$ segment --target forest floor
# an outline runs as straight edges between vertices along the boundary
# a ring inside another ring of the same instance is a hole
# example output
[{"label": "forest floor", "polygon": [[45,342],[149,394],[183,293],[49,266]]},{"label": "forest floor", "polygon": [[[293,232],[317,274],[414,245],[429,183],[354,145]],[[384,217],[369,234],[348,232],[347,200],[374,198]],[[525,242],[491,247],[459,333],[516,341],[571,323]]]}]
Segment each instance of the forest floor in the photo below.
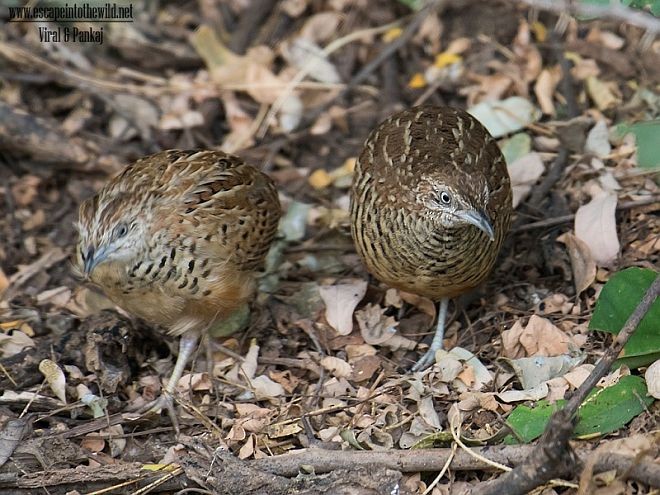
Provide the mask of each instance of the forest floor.
[{"label": "forest floor", "polygon": [[[111,493],[165,492],[198,486],[215,493],[350,493],[423,493],[435,481],[431,494],[462,493],[500,472],[465,453],[469,446],[502,444],[508,416],[517,405],[569,398],[611,344],[612,336],[588,329],[599,293],[614,273],[633,266],[657,271],[660,259],[658,166],[637,150],[632,135],[617,135],[616,125],[656,119],[660,110],[660,42],[644,36],[644,31],[621,20],[579,21],[555,15],[512,2],[444,2],[419,14],[396,1],[154,1],[148,9],[134,1],[132,23],[23,23],[10,21],[8,8],[0,6],[0,461],[0,491],[7,494],[92,492],[115,486]],[[121,312],[96,288],[86,285],[72,273],[78,206],[122,167],[141,156],[169,148],[221,149],[239,155],[275,180],[285,213],[251,310],[211,332],[212,368],[202,347],[177,387],[176,406],[182,432],[177,439],[168,415],[141,417],[133,412],[158,395],[176,357],[177,341]],[[370,130],[393,112],[422,103],[474,109],[490,128],[498,118],[491,102],[506,102],[515,125],[494,131],[509,163],[516,203],[513,226],[492,275],[479,290],[451,304],[445,349],[462,348],[425,372],[408,372],[428,346],[436,311],[431,301],[390,288],[370,276],[354,251],[348,226],[349,189],[354,162]],[[653,460],[657,455],[657,401],[612,433],[584,438],[572,444],[588,467],[594,448]],[[546,484],[545,493],[641,493],[651,493],[655,478],[631,477],[619,470],[597,474],[592,466],[566,484]],[[568,368],[524,390],[511,363],[523,357],[562,357]],[[103,43],[40,42],[40,27],[103,29]],[[411,447],[436,447],[446,457],[457,444],[451,430],[462,439],[452,465],[439,482],[435,478],[444,461],[429,468]],[[311,456],[291,465],[263,463],[269,458],[301,449]],[[499,462],[519,462],[529,455],[528,445],[510,445]],[[623,367],[607,377],[612,383],[625,375],[644,376],[644,370]],[[347,451],[371,453],[359,463]]]}]

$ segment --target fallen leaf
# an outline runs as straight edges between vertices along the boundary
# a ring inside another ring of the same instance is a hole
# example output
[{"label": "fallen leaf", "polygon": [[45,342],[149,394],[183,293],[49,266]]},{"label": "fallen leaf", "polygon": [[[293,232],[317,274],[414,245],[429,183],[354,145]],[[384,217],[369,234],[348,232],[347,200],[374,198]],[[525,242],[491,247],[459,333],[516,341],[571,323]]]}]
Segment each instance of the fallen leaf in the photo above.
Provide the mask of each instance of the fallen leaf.
[{"label": "fallen leaf", "polygon": [[535,122],[540,118],[541,114],[540,110],[533,105],[530,101],[522,97],[515,96],[499,101],[486,101],[478,104],[468,109],[468,112],[483,124],[488,130],[493,137],[497,138],[524,128],[530,124]]},{"label": "fallen leaf", "polygon": [[23,207],[28,206],[38,194],[38,188],[42,181],[39,177],[32,175],[23,175],[16,183],[11,186],[11,192],[15,202],[18,206]]},{"label": "fallen leaf", "polygon": [[592,199],[589,203],[578,208],[575,219],[575,235],[587,245],[596,263],[601,266],[609,266],[616,258],[620,248],[616,226],[615,213],[617,201],[617,195],[612,193],[605,193]]},{"label": "fallen leaf", "polygon": [[383,343],[391,339],[395,334],[398,323],[393,317],[385,315],[386,309],[374,304],[368,304],[365,308],[356,312],[355,316],[362,335],[366,343],[374,345]]},{"label": "fallen leaf", "polygon": [[43,359],[39,365],[39,370],[44,376],[54,394],[59,398],[62,403],[67,404],[65,388],[66,382],[64,373],[58,365],[53,361],[49,359]]},{"label": "fallen leaf", "polygon": [[571,263],[576,293],[578,295],[588,288],[595,280],[597,269],[596,263],[592,256],[589,246],[583,241],[571,233],[564,233],[556,239],[567,246]]},{"label": "fallen leaf", "polygon": [[353,330],[353,313],[356,307],[364,296],[368,285],[366,281],[359,280],[349,283],[344,283],[331,286],[319,286],[320,295],[325,304],[326,308],[325,316],[328,323],[333,328],[341,335],[348,335]]},{"label": "fallen leaf", "polygon": [[284,388],[278,383],[274,381],[265,375],[260,375],[250,380],[250,384],[255,393],[255,397],[257,400],[277,398],[283,396],[285,392]]},{"label": "fallen leaf", "polygon": [[660,360],[656,360],[655,362],[650,365],[647,369],[645,373],[645,377],[646,383],[648,390],[648,394],[656,399],[660,399]]},{"label": "fallen leaf", "polygon": [[511,183],[513,192],[513,208],[517,207],[520,203],[531,191],[532,187],[545,171],[545,167],[539,154],[535,152],[531,152],[519,158],[514,162],[507,166],[511,179]]},{"label": "fallen leaf", "polygon": [[7,358],[15,355],[30,347],[36,347],[34,340],[24,332],[17,329],[15,329],[9,334],[0,333],[0,356],[3,358]]},{"label": "fallen leaf", "polygon": [[620,99],[613,92],[611,84],[602,81],[593,75],[586,78],[586,85],[587,93],[597,106],[599,110],[604,111],[614,107],[620,103]]},{"label": "fallen leaf", "polygon": [[555,109],[553,101],[553,96],[557,85],[561,78],[561,72],[558,66],[554,68],[542,70],[534,86],[534,91],[542,111],[545,115],[555,115]]},{"label": "fallen leaf", "polygon": [[373,355],[371,356],[366,356],[355,361],[352,365],[353,369],[351,379],[357,382],[368,381],[381,366],[381,358],[377,356]]},{"label": "fallen leaf", "polygon": [[442,425],[438,414],[434,406],[433,399],[431,395],[426,395],[418,404],[418,410],[422,418],[427,424],[433,428],[440,430],[442,429]]},{"label": "fallen leaf", "polygon": [[[339,12],[333,11],[325,11],[310,16],[306,19],[300,31],[300,37],[307,39],[315,43],[322,43],[330,40],[336,37],[338,29],[343,19],[343,15]],[[391,36],[395,34],[391,32],[396,28],[394,28],[384,34],[384,38],[389,32]],[[399,27],[400,33],[402,31]]]},{"label": "fallen leaf", "polygon": [[315,189],[319,190],[324,189],[332,183],[332,179],[326,170],[322,169],[318,169],[309,176],[308,181],[311,186]]},{"label": "fallen leaf", "polygon": [[521,358],[527,356],[558,356],[566,354],[569,352],[570,337],[563,332],[548,320],[533,314],[525,327],[520,320],[516,321],[511,329],[502,332],[503,356],[510,358]]},{"label": "fallen leaf", "polygon": [[0,298],[2,295],[9,286],[9,280],[2,269],[1,267],[0,270]]},{"label": "fallen leaf", "polygon": [[412,89],[419,89],[425,87],[427,83],[425,78],[423,74],[419,73],[415,73],[411,78],[408,83],[408,87]]},{"label": "fallen leaf", "polygon": [[200,373],[191,373],[183,375],[176,384],[176,391],[181,394],[185,394],[191,391],[206,391],[211,390],[213,385],[207,372]]},{"label": "fallen leaf", "polygon": [[341,78],[335,66],[328,60],[327,55],[318,45],[308,38],[298,37],[284,47],[282,51],[283,56],[290,64],[298,69],[306,72],[308,76],[317,81],[329,84],[337,84],[341,82]]},{"label": "fallen leaf", "polygon": [[603,119],[597,121],[593,128],[589,132],[585,144],[585,151],[594,155],[600,158],[605,158],[611,153],[611,146],[609,140],[609,135],[607,125]]},{"label": "fallen leaf", "polygon": [[332,356],[327,356],[320,360],[320,364],[334,376],[338,378],[346,378],[352,375],[353,369],[351,365],[347,362],[339,358]]}]

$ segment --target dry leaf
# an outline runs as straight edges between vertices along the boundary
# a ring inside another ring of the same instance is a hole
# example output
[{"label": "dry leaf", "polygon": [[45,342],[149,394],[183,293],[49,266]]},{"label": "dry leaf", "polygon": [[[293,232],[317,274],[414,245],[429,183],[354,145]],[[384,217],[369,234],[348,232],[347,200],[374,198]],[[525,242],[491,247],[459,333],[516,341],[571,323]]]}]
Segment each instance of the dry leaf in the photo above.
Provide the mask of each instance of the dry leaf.
[{"label": "dry leaf", "polygon": [[309,40],[315,43],[323,43],[332,39],[337,36],[337,30],[342,20],[343,16],[338,12],[329,11],[325,11],[313,15],[307,18],[300,30],[300,36]]},{"label": "dry leaf", "polygon": [[349,363],[339,358],[332,356],[325,356],[319,363],[334,376],[338,378],[346,378],[351,376],[353,369]]},{"label": "dry leaf", "polygon": [[0,333],[0,356],[3,358],[7,358],[15,355],[21,352],[26,348],[31,347],[36,347],[36,345],[32,338],[22,331],[14,328],[11,334]]},{"label": "dry leaf", "polygon": [[355,308],[365,295],[367,287],[367,282],[359,280],[349,283],[344,283],[331,286],[320,286],[319,289],[320,296],[325,304],[326,308],[325,316],[328,323],[333,328],[341,335],[346,335],[350,334],[353,328],[353,323],[352,319]]},{"label": "dry leaf", "polygon": [[290,64],[300,70],[304,70],[311,78],[317,81],[330,84],[337,84],[341,82],[341,78],[334,65],[328,59],[324,51],[315,43],[308,38],[298,37],[288,44],[282,52],[284,56]]},{"label": "dry leaf", "polygon": [[11,186],[11,192],[15,202],[18,206],[23,207],[28,206],[38,194],[38,188],[41,183],[41,179],[39,177],[32,175],[23,175],[16,183]]},{"label": "dry leaf", "polygon": [[374,345],[383,343],[391,339],[396,332],[396,327],[398,323],[393,317],[384,315],[386,310],[378,305],[372,304],[368,304],[364,309],[357,311],[355,315],[362,335],[366,343]]},{"label": "dry leaf", "polygon": [[9,286],[9,280],[2,269],[1,267],[0,270],[0,298],[2,295]]},{"label": "dry leaf", "polygon": [[586,86],[587,92],[597,106],[599,110],[604,111],[614,107],[620,103],[620,99],[613,93],[613,87],[611,84],[603,82],[593,75],[586,78]]},{"label": "dry leaf", "polygon": [[589,203],[578,208],[575,219],[575,235],[588,246],[597,265],[606,266],[612,263],[618,254],[620,247],[616,227],[615,213],[617,201],[617,194],[605,193],[592,199]]},{"label": "dry leaf", "polygon": [[269,399],[284,396],[285,391],[281,384],[275,382],[265,375],[261,375],[251,379],[250,384],[254,391],[256,400]]},{"label": "dry leaf", "polygon": [[381,366],[381,358],[372,354],[371,356],[366,356],[353,362],[353,370],[351,379],[357,382],[361,382],[370,379],[373,375]]},{"label": "dry leaf", "polygon": [[519,358],[529,356],[559,356],[568,353],[569,349],[570,338],[563,332],[548,320],[532,314],[527,325],[524,328],[520,320],[516,321],[512,328],[502,332],[503,356],[511,358]]},{"label": "dry leaf", "polygon": [[432,396],[428,395],[418,403],[418,410],[422,418],[428,425],[436,429],[441,430],[442,426],[439,416],[435,409]]},{"label": "dry leaf", "polygon": [[99,436],[100,434],[96,432],[89,434],[82,438],[81,447],[90,451],[90,452],[97,453],[101,452],[105,447],[105,439]]},{"label": "dry leaf", "polygon": [[436,315],[436,304],[428,298],[411,293],[403,291],[399,291],[399,294],[402,300],[411,305],[415,307],[421,311],[435,319]]},{"label": "dry leaf", "polygon": [[648,390],[648,394],[656,399],[660,399],[660,360],[656,360],[655,362],[648,367],[645,373],[645,379],[647,386]]},{"label": "dry leaf", "polygon": [[556,239],[565,244],[567,247],[571,261],[575,287],[577,295],[581,294],[585,290],[594,282],[596,276],[597,268],[596,263],[593,258],[589,246],[584,242],[571,233],[564,233]]},{"label": "dry leaf", "polygon": [[609,134],[606,122],[600,119],[589,132],[585,144],[585,152],[590,153],[600,158],[605,158],[611,153],[611,146],[609,142]]},{"label": "dry leaf", "polygon": [[326,170],[322,169],[317,169],[309,176],[308,181],[311,186],[315,189],[319,190],[324,189],[332,183],[332,179]]},{"label": "dry leaf", "polygon": [[561,78],[561,71],[559,67],[553,67],[555,68],[542,70],[535,84],[534,89],[535,94],[539,102],[542,112],[547,115],[555,115],[555,109],[553,101],[553,95],[557,85]]},{"label": "dry leaf", "polygon": [[44,376],[54,394],[66,405],[66,394],[65,390],[66,380],[63,372],[59,366],[53,361],[49,359],[43,359],[39,365],[39,370]]},{"label": "dry leaf", "polygon": [[176,384],[176,391],[181,394],[185,394],[191,391],[204,391],[211,390],[212,384],[208,373],[205,372],[201,373],[184,374]]},{"label": "dry leaf", "polygon": [[545,170],[543,163],[539,154],[535,152],[530,152],[516,160],[507,166],[511,180],[513,195],[513,207],[515,208],[529,193],[536,182]]}]

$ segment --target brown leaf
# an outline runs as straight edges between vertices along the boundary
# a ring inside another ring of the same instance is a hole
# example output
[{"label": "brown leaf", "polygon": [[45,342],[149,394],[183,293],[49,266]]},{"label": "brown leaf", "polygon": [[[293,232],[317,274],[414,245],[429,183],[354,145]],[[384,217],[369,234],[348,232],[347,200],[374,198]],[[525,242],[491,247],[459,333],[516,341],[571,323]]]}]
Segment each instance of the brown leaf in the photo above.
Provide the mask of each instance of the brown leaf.
[{"label": "brown leaf", "polygon": [[578,208],[575,219],[575,235],[588,246],[595,262],[599,265],[608,265],[613,262],[618,254],[620,247],[617,233],[615,215],[617,200],[616,194],[608,193],[593,198],[589,203]]},{"label": "brown leaf", "polygon": [[355,315],[362,335],[366,343],[374,345],[382,343],[392,338],[396,332],[395,327],[399,324],[393,317],[384,315],[386,310],[378,305],[373,304],[369,304],[363,309],[357,311]]},{"label": "brown leaf", "polygon": [[575,287],[577,295],[581,294],[585,290],[594,282],[596,276],[597,268],[596,263],[593,258],[589,246],[584,242],[571,233],[565,233],[556,239],[567,246],[571,262]]},{"label": "brown leaf", "polygon": [[517,358],[529,356],[557,356],[566,354],[569,350],[570,337],[563,332],[548,320],[533,314],[524,328],[520,320],[516,321],[512,328],[502,332],[503,356],[511,358]]},{"label": "brown leaf", "polygon": [[320,296],[324,302],[326,307],[326,311],[325,315],[329,325],[335,329],[341,335],[348,335],[353,330],[353,313],[357,304],[361,301],[365,294],[368,285],[366,281],[357,280],[352,282],[339,284],[331,286],[320,286],[319,289]]}]

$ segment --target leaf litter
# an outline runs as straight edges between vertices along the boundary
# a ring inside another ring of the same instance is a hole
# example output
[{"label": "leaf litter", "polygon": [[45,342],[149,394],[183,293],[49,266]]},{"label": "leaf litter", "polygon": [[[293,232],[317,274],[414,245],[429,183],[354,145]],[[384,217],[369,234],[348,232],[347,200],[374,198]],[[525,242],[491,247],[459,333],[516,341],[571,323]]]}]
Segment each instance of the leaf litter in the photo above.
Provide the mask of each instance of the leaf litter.
[{"label": "leaf litter", "polygon": [[[215,147],[240,154],[275,177],[286,212],[261,290],[247,316],[248,327],[211,344],[213,373],[203,372],[206,358],[199,354],[178,385],[180,415],[189,437],[213,431],[217,442],[246,460],[297,450],[312,441],[371,450],[406,449],[447,433],[449,405],[456,403],[463,414],[463,436],[489,439],[516,404],[543,399],[560,400],[582,383],[608,338],[585,330],[600,290],[615,271],[628,266],[659,266],[658,184],[642,130],[633,139],[615,135],[617,126],[638,126],[658,117],[646,93],[654,84],[641,69],[632,85],[611,66],[584,48],[565,52],[580,111],[569,119],[562,69],[543,41],[552,23],[545,19],[531,23],[506,11],[512,21],[488,32],[490,20],[468,8],[452,10],[453,20],[431,14],[416,35],[392,58],[393,72],[376,71],[355,86],[350,99],[335,98],[378,49],[404,36],[397,23],[408,10],[397,4],[377,14],[345,2],[331,2],[323,9],[311,2],[284,2],[283,12],[295,22],[270,31],[267,24],[256,26],[250,45],[239,51],[224,30],[190,20],[195,16],[166,3],[153,23],[162,47],[146,57],[148,25],[136,23],[132,51],[121,34],[109,35],[105,66],[97,66],[95,53],[73,45],[68,52],[50,53],[27,43],[27,32],[9,25],[0,53],[18,75],[30,69],[11,55],[18,46],[56,67],[48,74],[60,92],[37,90],[20,77],[7,79],[0,90],[1,103],[59,124],[71,150],[83,149],[90,156],[83,175],[77,162],[44,166],[37,146],[24,143],[17,166],[2,165],[0,225],[4,241],[0,245],[0,346],[5,377],[1,421],[8,428],[29,401],[54,414],[43,419],[45,431],[63,431],[152,400],[160,393],[160,380],[172,362],[166,337],[157,334],[162,346],[154,346],[130,320],[118,320],[106,338],[127,353],[121,330],[135,336],[129,375],[118,373],[117,391],[104,398],[99,392],[101,371],[80,356],[85,341],[87,356],[103,356],[102,342],[87,337],[82,323],[113,308],[104,297],[82,286],[68,267],[75,243],[76,207],[122,164],[155,149],[171,147]],[[433,368],[413,375],[406,370],[426,347],[419,342],[431,331],[436,314],[433,302],[374,282],[359,261],[347,234],[348,189],[359,147],[371,128],[397,106],[410,106],[421,97],[427,103],[445,102],[467,108],[489,128],[504,149],[512,179],[517,217],[540,221],[575,214],[574,221],[511,234],[498,266],[477,297],[452,306],[445,351],[439,351]],[[66,441],[121,463],[136,444],[124,424],[104,427]],[[609,22],[572,25],[565,42],[599,45],[620,56],[635,45],[631,33]],[[540,205],[528,206],[562,149],[571,153],[557,183]],[[178,455],[149,440],[154,452],[137,454],[142,463]],[[657,398],[657,361],[644,370],[649,392]],[[651,410],[635,419],[640,432],[653,421]],[[471,15],[484,33],[460,31]],[[403,481],[424,491],[426,483],[410,473]],[[227,8],[241,17],[245,3],[232,1]],[[345,36],[352,38],[333,51],[327,48]],[[197,411],[192,412],[182,405],[190,400]],[[72,413],[57,412],[64,402]],[[320,108],[310,126],[307,117]],[[173,439],[169,429],[160,438]]]}]

